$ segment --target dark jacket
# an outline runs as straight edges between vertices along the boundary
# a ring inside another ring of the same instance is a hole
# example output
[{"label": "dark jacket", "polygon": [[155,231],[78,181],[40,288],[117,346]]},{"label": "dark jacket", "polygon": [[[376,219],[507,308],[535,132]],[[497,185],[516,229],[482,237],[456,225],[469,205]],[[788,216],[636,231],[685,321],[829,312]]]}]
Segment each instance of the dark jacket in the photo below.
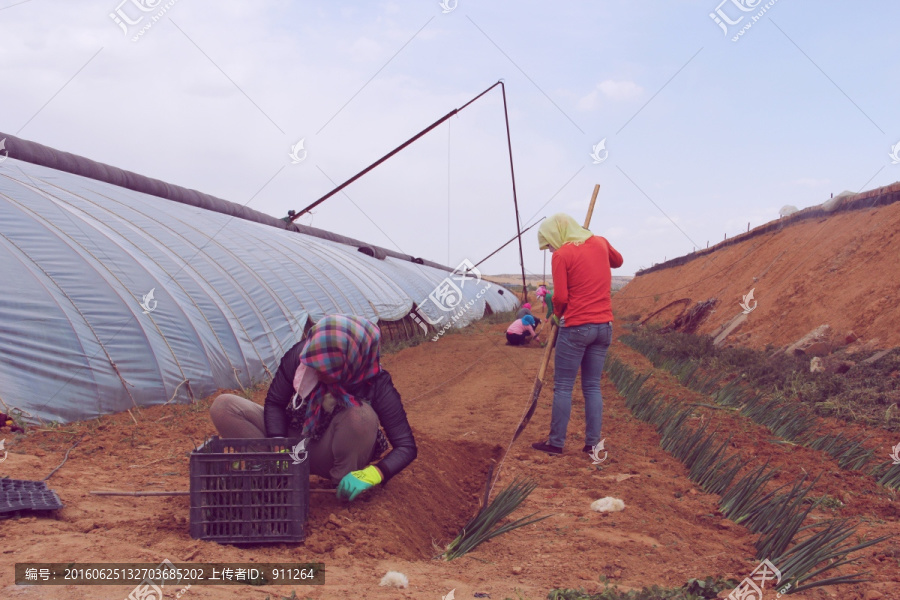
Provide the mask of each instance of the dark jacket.
[{"label": "dark jacket", "polygon": [[[357,386],[346,388],[349,393],[358,398],[368,401],[375,412],[391,446],[391,451],[376,465],[383,475],[385,482],[408,466],[417,457],[417,447],[399,394],[393,384],[390,374],[382,368],[379,373]],[[287,412],[287,408],[295,392],[293,385],[294,374],[299,364],[299,357],[305,342],[300,342],[291,348],[284,356],[267,393],[264,406],[264,417],[267,437],[288,437],[289,418]]]}]

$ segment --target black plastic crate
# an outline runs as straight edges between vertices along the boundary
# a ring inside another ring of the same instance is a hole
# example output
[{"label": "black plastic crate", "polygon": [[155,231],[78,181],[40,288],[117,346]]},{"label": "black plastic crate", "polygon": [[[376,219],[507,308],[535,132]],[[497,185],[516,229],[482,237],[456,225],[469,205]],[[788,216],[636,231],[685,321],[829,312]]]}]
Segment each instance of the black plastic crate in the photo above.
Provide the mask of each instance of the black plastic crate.
[{"label": "black plastic crate", "polygon": [[309,499],[309,459],[295,465],[289,453],[301,438],[223,439],[212,437],[190,455],[190,533],[193,538],[232,544],[246,544],[292,542],[302,542],[305,538]]},{"label": "black plastic crate", "polygon": [[55,492],[47,488],[45,481],[36,481],[5,479],[0,479],[0,513],[15,512],[29,510],[43,511],[48,510],[57,510],[63,508],[63,504]]}]

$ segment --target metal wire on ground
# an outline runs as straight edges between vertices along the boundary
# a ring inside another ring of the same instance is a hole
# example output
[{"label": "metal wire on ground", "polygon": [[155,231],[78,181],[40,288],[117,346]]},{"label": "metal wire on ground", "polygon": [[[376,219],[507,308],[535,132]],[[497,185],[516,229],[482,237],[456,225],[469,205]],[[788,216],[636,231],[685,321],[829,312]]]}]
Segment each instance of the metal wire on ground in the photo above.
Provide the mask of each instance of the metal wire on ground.
[{"label": "metal wire on ground", "polygon": [[46,481],[60,469],[66,462],[72,449],[74,449],[84,439],[85,435],[81,435],[83,436],[71,446],[66,452],[63,461],[55,468],[44,478],[40,481]]}]

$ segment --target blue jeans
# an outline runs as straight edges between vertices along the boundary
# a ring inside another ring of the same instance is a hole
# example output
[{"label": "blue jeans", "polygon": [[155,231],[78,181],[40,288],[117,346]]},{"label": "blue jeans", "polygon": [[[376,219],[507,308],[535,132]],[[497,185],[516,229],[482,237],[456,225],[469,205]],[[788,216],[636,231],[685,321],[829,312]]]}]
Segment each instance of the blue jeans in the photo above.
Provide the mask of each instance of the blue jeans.
[{"label": "blue jeans", "polygon": [[603,403],[600,383],[603,368],[608,349],[612,340],[612,323],[599,323],[560,328],[556,346],[553,402],[549,442],[551,446],[564,447],[572,405],[572,394],[579,366],[582,371],[582,389],[585,401],[585,415],[586,421],[585,444],[593,446],[600,442]]}]

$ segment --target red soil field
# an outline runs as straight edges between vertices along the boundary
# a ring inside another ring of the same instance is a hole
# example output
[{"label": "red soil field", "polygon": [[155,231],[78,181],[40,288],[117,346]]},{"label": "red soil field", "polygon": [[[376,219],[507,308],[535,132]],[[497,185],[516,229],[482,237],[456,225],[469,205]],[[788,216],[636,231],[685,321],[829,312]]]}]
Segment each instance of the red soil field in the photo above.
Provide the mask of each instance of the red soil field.
[{"label": "red soil field", "polygon": [[[75,440],[87,435],[49,482],[66,505],[54,518],[22,518],[4,521],[0,536],[0,597],[7,599],[124,599],[131,586],[31,587],[13,585],[13,563],[51,561],[106,562],[325,562],[325,586],[299,587],[193,586],[182,599],[276,599],[296,589],[298,598],[440,598],[455,587],[457,599],[488,592],[491,598],[544,598],[554,586],[602,590],[601,576],[626,590],[647,585],[682,586],[691,577],[722,575],[740,580],[755,568],[754,534],[717,513],[718,496],[707,494],[692,484],[683,465],[660,449],[655,428],[634,418],[609,382],[604,381],[604,433],[611,458],[597,469],[580,450],[583,443],[583,400],[577,388],[566,454],[552,458],[532,450],[529,443],[543,439],[548,430],[552,384],[546,385],[536,414],[502,465],[499,487],[522,475],[534,478],[539,485],[514,517],[534,512],[552,517],[489,541],[457,561],[433,560],[476,509],[489,463],[503,453],[526,406],[542,352],[538,347],[516,348],[503,345],[503,325],[476,324],[468,330],[382,357],[403,396],[421,450],[417,461],[387,485],[348,505],[329,494],[312,494],[308,538],[304,544],[242,548],[190,539],[187,497],[96,497],[88,491],[106,489],[135,490],[189,489],[188,452],[214,430],[206,413],[210,398],[193,406],[160,406],[135,412],[136,424],[127,413],[7,438],[8,458],[0,467],[0,475],[37,480],[49,474]],[[748,421],[727,426],[737,431],[733,447],[784,469],[783,482],[804,468],[811,472],[832,471],[815,490],[847,500],[843,514],[863,519],[859,535],[900,534],[894,496],[858,474],[841,471],[828,455],[766,443],[768,433]],[[873,583],[799,593],[792,597],[861,599],[874,590],[894,598],[900,589],[899,546],[891,542],[862,551],[861,569],[872,571]],[[607,495],[625,500],[625,511],[606,515],[590,511],[589,503]],[[377,586],[387,570],[398,570],[409,576],[410,588],[402,590]],[[612,351],[636,369],[649,370],[649,362],[617,342]],[[673,398],[691,399],[689,392],[659,371],[657,376]],[[815,511],[813,518],[831,517],[828,511]],[[260,403],[266,392],[259,390],[252,396]]]}]

